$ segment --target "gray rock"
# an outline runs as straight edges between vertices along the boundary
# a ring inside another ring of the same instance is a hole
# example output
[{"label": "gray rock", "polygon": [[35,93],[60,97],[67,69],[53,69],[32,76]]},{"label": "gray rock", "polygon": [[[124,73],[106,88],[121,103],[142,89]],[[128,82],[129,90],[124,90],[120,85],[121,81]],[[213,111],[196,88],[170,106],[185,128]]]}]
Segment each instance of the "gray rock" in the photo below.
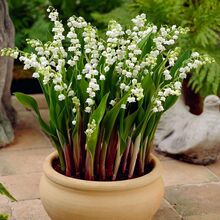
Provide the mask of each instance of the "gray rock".
[{"label": "gray rock", "polygon": [[[12,126],[15,122],[16,116],[15,111],[11,104],[11,95],[10,90],[12,78],[13,63],[13,59],[4,57],[0,57],[0,147],[4,146],[12,142],[14,138],[13,128]],[[8,12],[7,1],[5,0],[1,0],[0,3],[0,49],[7,47],[14,47],[14,28]]]},{"label": "gray rock", "polygon": [[187,110],[181,98],[162,118],[157,129],[154,143],[156,146],[156,150],[185,161],[198,164],[209,164],[215,162],[220,152],[220,113],[219,108],[220,104],[220,100],[217,96],[211,95],[205,98],[204,105],[204,110],[202,114],[198,116],[192,114]]}]

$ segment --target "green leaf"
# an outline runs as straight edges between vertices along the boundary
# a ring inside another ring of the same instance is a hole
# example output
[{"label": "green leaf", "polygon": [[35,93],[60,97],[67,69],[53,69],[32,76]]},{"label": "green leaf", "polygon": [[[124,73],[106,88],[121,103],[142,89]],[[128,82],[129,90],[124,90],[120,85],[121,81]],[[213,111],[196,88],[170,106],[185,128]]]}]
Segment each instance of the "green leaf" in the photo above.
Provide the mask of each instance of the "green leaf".
[{"label": "green leaf", "polygon": [[49,126],[42,118],[39,110],[38,105],[34,98],[25,94],[17,92],[15,93],[14,93],[19,102],[26,108],[32,110],[33,110],[37,117],[39,123],[42,129],[46,134],[50,136],[54,136],[54,135],[51,131],[50,127]]},{"label": "green leaf", "polygon": [[123,154],[123,153],[126,148],[127,139],[130,134],[132,131],[132,127],[134,124],[134,122],[136,118],[140,108],[142,107],[140,106],[135,112],[129,115],[124,119],[124,115],[121,116],[121,120],[119,120],[123,122],[119,124],[121,125],[120,126],[119,133],[121,141],[120,148],[120,155]]},{"label": "green leaf", "polygon": [[8,215],[4,214],[0,214],[0,220],[8,220]]},{"label": "green leaf", "polygon": [[76,84],[78,84],[77,88],[78,94],[79,100],[80,98],[80,103],[85,103],[87,96],[86,89],[87,91],[88,86],[88,82],[83,78]]},{"label": "green leaf", "polygon": [[[149,119],[151,115],[151,105],[149,105],[146,110],[145,113],[144,118],[142,118],[142,119],[137,126],[137,127],[134,132],[133,135],[132,139],[133,138],[135,140],[139,134],[140,133],[144,134],[143,133],[147,125]],[[141,111],[143,110],[141,109],[140,109]]]},{"label": "green leaf", "polygon": [[99,105],[93,113],[90,118],[90,123],[93,120],[95,120],[96,124],[96,128],[95,130],[87,140],[87,148],[90,152],[92,156],[92,159],[94,159],[95,151],[97,143],[98,136],[99,130],[99,126],[102,119],[105,113],[106,109],[106,104],[108,99],[109,93],[107,93],[102,99]]},{"label": "green leaf", "polygon": [[149,74],[147,74],[144,78],[141,83],[142,85],[143,90],[144,88],[144,100],[143,107],[145,110],[148,106],[150,102],[151,104],[151,98],[155,91],[156,90],[154,82],[151,75]]},{"label": "green leaf", "polygon": [[165,111],[172,107],[175,103],[179,97],[177,96],[171,96],[167,97],[167,98],[164,104],[164,109]]},{"label": "green leaf", "polygon": [[148,135],[148,138],[150,134],[156,125],[156,123],[155,122],[158,116],[156,118],[156,114],[152,114],[149,118],[148,123],[147,121],[147,125],[143,134],[145,134],[142,136],[147,137]]},{"label": "green leaf", "polygon": [[100,124],[101,121],[104,115],[106,109],[106,105],[109,95],[109,93],[107,93],[102,99],[99,105],[96,109],[91,116],[91,120],[93,120],[93,118],[96,122],[96,123]]},{"label": "green leaf", "polygon": [[117,80],[118,79],[117,74],[114,70],[115,68],[115,64],[113,64],[110,68],[108,72],[105,74],[106,80],[105,78],[103,89],[103,93],[105,94],[110,91],[111,91],[110,98],[114,97],[115,90],[116,92],[117,90],[113,88],[117,85],[116,84],[115,80]]},{"label": "green leaf", "polygon": [[153,44],[153,41],[151,35],[148,35],[142,39],[138,44],[138,46],[142,51],[141,58],[142,58],[148,53],[149,53]]},{"label": "green leaf", "polygon": [[17,201],[16,200],[7,190],[1,182],[0,184],[0,194],[3,195],[7,196],[7,197],[13,201]]},{"label": "green leaf", "polygon": [[171,69],[170,72],[172,76],[175,76],[176,72],[182,65],[185,60],[189,59],[191,54],[190,51],[187,51],[183,53],[178,59],[175,64]]},{"label": "green leaf", "polygon": [[64,147],[66,144],[66,139],[62,132],[61,132],[57,129],[56,128],[57,135],[61,146]]},{"label": "green leaf", "polygon": [[108,143],[116,120],[118,116],[119,112],[121,108],[121,105],[125,103],[130,94],[130,90],[129,92],[127,92],[113,108],[108,112],[107,113],[105,117],[103,122],[104,126],[103,126],[105,129],[105,135],[104,140],[106,141],[106,145]]}]

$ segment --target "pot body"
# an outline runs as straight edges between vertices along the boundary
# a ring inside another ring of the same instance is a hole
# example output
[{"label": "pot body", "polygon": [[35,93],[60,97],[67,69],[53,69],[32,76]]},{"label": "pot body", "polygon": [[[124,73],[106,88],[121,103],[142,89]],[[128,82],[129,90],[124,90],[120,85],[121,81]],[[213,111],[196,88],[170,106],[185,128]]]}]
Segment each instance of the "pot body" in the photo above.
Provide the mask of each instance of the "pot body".
[{"label": "pot body", "polygon": [[76,179],[64,176],[56,172],[51,165],[52,160],[57,156],[53,152],[46,160],[44,164],[44,173],[41,179],[40,186],[40,196],[44,207],[52,220],[150,220],[159,208],[164,192],[164,186],[160,171],[160,165],[158,159],[153,156],[151,156],[154,166],[153,170],[149,174],[135,179],[111,182],[88,181]]}]

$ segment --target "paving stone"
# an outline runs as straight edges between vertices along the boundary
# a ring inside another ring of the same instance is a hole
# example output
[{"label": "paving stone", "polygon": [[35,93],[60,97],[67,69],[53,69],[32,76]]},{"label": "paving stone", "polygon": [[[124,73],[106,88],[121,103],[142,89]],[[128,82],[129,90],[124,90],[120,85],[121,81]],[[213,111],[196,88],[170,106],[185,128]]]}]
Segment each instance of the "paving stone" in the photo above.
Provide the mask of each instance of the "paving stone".
[{"label": "paving stone", "polygon": [[18,115],[18,123],[15,129],[15,139],[13,143],[1,149],[0,150],[0,154],[4,151],[18,150],[33,149],[44,147],[51,147],[51,144],[49,140],[40,130],[39,126],[36,121],[31,112],[26,111],[24,112],[19,112]]},{"label": "paving stone", "polygon": [[[38,122],[34,114],[34,112],[24,109],[26,110],[20,111],[18,111],[17,114],[17,123],[15,129],[16,130],[29,128],[34,129],[40,130],[40,127]],[[46,109],[40,109],[40,111],[45,112],[49,110]]]},{"label": "paving stone", "polygon": [[11,99],[12,105],[15,109],[17,112],[22,111],[26,110],[25,109],[19,102],[14,95],[13,95]]},{"label": "paving stone", "polygon": [[196,215],[182,218],[184,219],[182,220],[218,220],[220,219],[220,215],[219,214],[215,215],[217,214],[208,214],[206,215]]},{"label": "paving stone", "polygon": [[17,114],[17,123],[15,129],[16,130],[20,130],[21,128],[21,130],[29,128],[34,129],[38,129],[39,131],[39,127],[36,119],[31,111],[27,110],[19,112]]},{"label": "paving stone", "polygon": [[41,94],[36,94],[30,95],[37,101],[39,109],[44,109],[48,108],[46,101],[46,100],[43,94],[39,93]]},{"label": "paving stone", "polygon": [[5,151],[15,151],[31,149],[42,148],[44,147],[47,148],[52,146],[48,138],[41,133],[40,131],[33,129],[23,129],[21,130],[16,130],[15,133],[15,139],[13,143],[1,149],[0,150],[0,154]]},{"label": "paving stone", "polygon": [[163,177],[165,184],[165,186],[178,185],[191,184],[195,183],[214,182],[219,181],[219,180],[207,167],[199,165],[195,165],[186,163],[179,161],[173,160],[170,160],[166,161],[161,161],[163,169]]},{"label": "paving stone", "polygon": [[214,174],[220,178],[220,158],[217,162],[216,160],[216,163],[212,164],[207,166]]},{"label": "paving stone", "polygon": [[30,200],[17,202],[12,204],[12,213],[13,217],[17,220],[50,220],[43,207],[40,200],[38,199],[34,199],[36,200]]},{"label": "paving stone", "polygon": [[19,175],[1,176],[0,177],[0,182],[3,183],[8,190],[18,201],[23,200],[34,199],[39,198],[39,183],[42,173],[38,172],[40,173],[23,174]]},{"label": "paving stone", "polygon": [[[181,215],[189,218],[184,218],[187,219],[191,219],[189,220],[195,219],[197,215],[198,216],[197,220],[203,219],[208,220],[215,220],[207,217],[214,216],[218,216],[220,220],[220,183],[210,183],[208,184],[188,185],[184,186],[168,187],[166,189],[165,197],[168,201],[177,211]],[[204,217],[206,216],[207,218]]]},{"label": "paving stone", "polygon": [[167,156],[164,154],[159,153],[153,149],[152,152],[158,159],[159,157],[160,162],[161,161],[174,160],[172,158]]},{"label": "paving stone", "polygon": [[3,206],[7,205],[9,203],[9,199],[5,196],[0,195],[0,207]]},{"label": "paving stone", "polygon": [[34,172],[41,172],[43,163],[47,155],[54,151],[52,148],[37,148],[35,149],[26,150],[20,151],[4,151],[0,150],[0,159],[1,163],[0,168],[0,174],[1,176],[5,176],[17,174],[22,174]]},{"label": "paving stone", "polygon": [[47,122],[48,122],[49,118],[49,113],[48,109],[40,109],[40,112],[43,119]]},{"label": "paving stone", "polygon": [[181,218],[178,214],[166,200],[163,200],[163,201],[160,208],[152,220],[181,220]]},{"label": "paving stone", "polygon": [[5,206],[7,205],[3,206],[0,205],[0,214],[9,215],[7,216],[11,219],[10,220],[14,219],[13,220],[15,219],[11,217],[13,216],[10,215],[12,215],[12,211],[10,206],[9,205]]}]

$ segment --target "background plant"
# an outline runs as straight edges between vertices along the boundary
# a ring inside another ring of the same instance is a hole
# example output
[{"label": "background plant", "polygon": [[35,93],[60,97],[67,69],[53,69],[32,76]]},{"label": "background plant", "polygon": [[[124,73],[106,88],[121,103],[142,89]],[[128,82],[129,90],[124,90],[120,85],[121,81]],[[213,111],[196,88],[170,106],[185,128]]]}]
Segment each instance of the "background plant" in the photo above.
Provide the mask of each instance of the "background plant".
[{"label": "background plant", "polygon": [[69,17],[73,14],[77,16],[82,16],[88,21],[96,25],[101,29],[102,25],[94,20],[91,14],[95,12],[102,13],[106,13],[121,5],[122,1],[120,0],[114,0],[110,1],[106,0],[92,0],[94,1],[86,0],[79,0],[75,1],[69,0],[19,0],[21,1],[13,0],[8,0],[10,15],[14,24],[16,32],[15,41],[16,46],[23,50],[30,50],[30,47],[26,47],[29,46],[25,44],[25,39],[30,38],[40,39],[45,42],[51,38],[50,25],[48,21],[45,17],[43,13],[49,5],[51,5],[59,10],[61,19],[66,22]]},{"label": "background plant", "polygon": [[26,48],[27,44],[26,46],[25,39],[28,38],[40,38],[45,41],[47,40],[50,35],[49,30],[48,32],[49,27],[49,23],[45,18],[43,13],[48,4],[48,1],[44,0],[34,0],[30,1],[26,0],[8,0],[8,4],[11,18],[14,24],[16,33],[15,40],[15,42],[16,46],[24,50],[24,49],[27,50],[31,48]]},{"label": "background plant", "polygon": [[48,105],[50,118],[49,122],[45,122],[41,116],[36,102],[32,97],[19,93],[15,94],[19,101],[26,107],[34,111],[43,131],[48,135],[58,152],[60,161],[61,171],[67,175],[90,180],[108,180],[125,179],[143,175],[149,168],[150,160],[149,156],[151,145],[161,114],[169,108],[176,100],[181,90],[181,82],[191,70],[197,68],[203,64],[213,61],[206,56],[201,56],[196,52],[182,52],[175,44],[179,36],[188,30],[174,26],[158,28],[151,23],[147,22],[145,14],[138,15],[133,19],[131,29],[124,30],[120,24],[115,21],[110,21],[105,39],[100,38],[95,28],[81,17],[72,16],[67,20],[68,31],[65,31],[64,27],[58,16],[58,12],[52,8],[48,8],[49,17],[53,24],[53,39],[45,43],[35,39],[27,39],[27,43],[33,48],[34,52],[29,53],[16,49],[5,48],[1,51],[1,55],[17,57],[24,63],[24,69],[34,68],[33,77],[38,79],[43,91]]},{"label": "background plant", "polygon": [[[0,184],[0,194],[5,196],[9,198],[10,200],[15,201],[17,200],[7,191],[7,190],[1,182]],[[6,214],[0,214],[0,220],[7,220],[8,219],[8,215]]]},{"label": "background plant", "polygon": [[117,8],[110,12],[105,14],[93,13],[93,16],[97,21],[105,24],[113,17],[126,24],[128,21],[134,14],[143,12],[147,14],[149,20],[159,26],[162,24],[172,25],[176,24],[183,27],[188,27],[191,29],[188,33],[179,43],[180,47],[184,49],[189,49],[194,48],[198,51],[207,53],[217,61],[214,63],[206,65],[193,72],[190,82],[190,84],[195,91],[200,93],[203,97],[209,94],[220,94],[220,58],[219,41],[220,19],[220,2],[217,0],[169,0],[165,1],[161,0],[126,0],[122,6]]}]

